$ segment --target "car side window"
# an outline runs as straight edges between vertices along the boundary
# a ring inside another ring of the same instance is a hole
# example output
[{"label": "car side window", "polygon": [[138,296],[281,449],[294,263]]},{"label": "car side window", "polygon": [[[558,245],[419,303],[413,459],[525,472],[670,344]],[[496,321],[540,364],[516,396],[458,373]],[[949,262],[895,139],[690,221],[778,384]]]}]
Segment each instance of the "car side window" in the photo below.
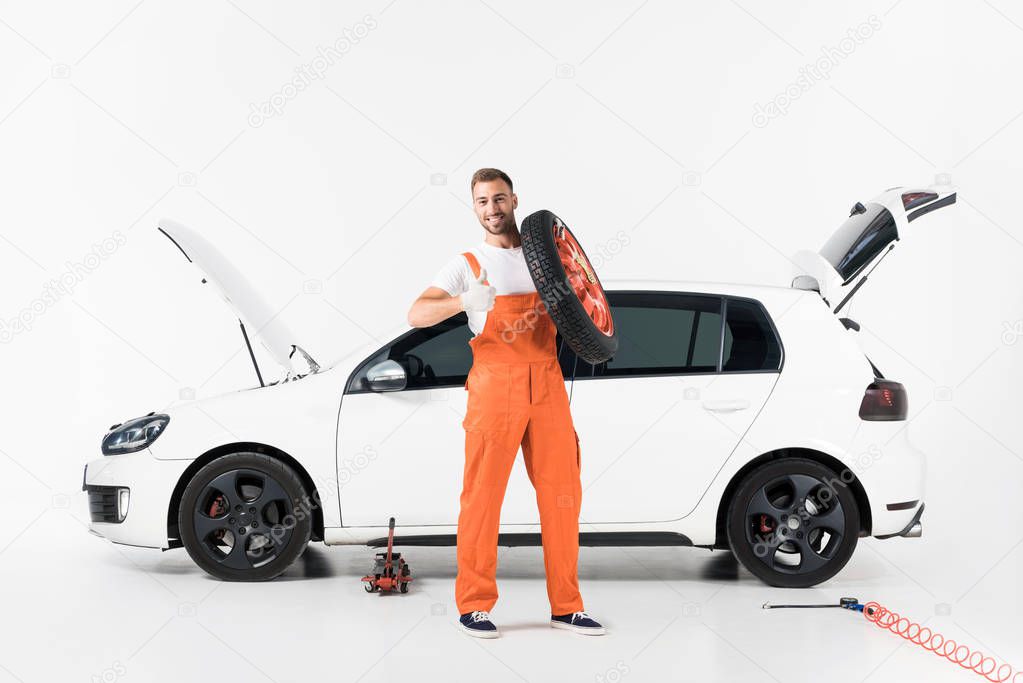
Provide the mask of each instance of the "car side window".
[{"label": "car side window", "polygon": [[348,384],[347,393],[361,393],[371,391],[365,381],[368,369],[385,360],[394,360],[404,368],[407,376],[406,390],[464,386],[472,361],[472,352],[468,342],[472,335],[468,327],[466,314],[461,313],[431,327],[414,329],[398,338],[365,361],[352,376]]},{"label": "car side window", "polygon": [[[619,340],[619,347],[615,356],[606,362],[593,366],[581,361],[582,368],[591,368],[594,377],[615,377],[635,375],[665,375],[716,372],[720,350],[722,301],[720,297],[667,293],[608,292],[608,296]],[[577,377],[586,376],[590,373],[577,372]]]},{"label": "car side window", "polygon": [[779,369],[782,355],[780,343],[762,307],[755,302],[729,298],[726,303],[726,322],[724,334],[722,359],[724,372],[770,371]]},{"label": "car side window", "polygon": [[588,363],[578,358],[574,351],[559,332],[556,337],[556,351],[565,381],[570,381],[574,378],[589,377],[592,373],[592,366]]}]

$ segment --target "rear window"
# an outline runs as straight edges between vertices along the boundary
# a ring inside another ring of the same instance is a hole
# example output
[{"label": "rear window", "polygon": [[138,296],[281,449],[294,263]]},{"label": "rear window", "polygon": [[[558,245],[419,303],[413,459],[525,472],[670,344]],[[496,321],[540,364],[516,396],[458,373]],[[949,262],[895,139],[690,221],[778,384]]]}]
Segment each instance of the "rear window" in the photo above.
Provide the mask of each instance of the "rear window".
[{"label": "rear window", "polygon": [[868,203],[865,212],[850,216],[832,236],[820,251],[821,255],[831,264],[846,282],[857,275],[872,258],[889,244],[898,238],[896,224],[890,212],[880,204]]},{"label": "rear window", "polygon": [[779,341],[762,307],[754,302],[729,298],[727,302],[723,346],[723,372],[774,371],[780,368],[782,352]]}]

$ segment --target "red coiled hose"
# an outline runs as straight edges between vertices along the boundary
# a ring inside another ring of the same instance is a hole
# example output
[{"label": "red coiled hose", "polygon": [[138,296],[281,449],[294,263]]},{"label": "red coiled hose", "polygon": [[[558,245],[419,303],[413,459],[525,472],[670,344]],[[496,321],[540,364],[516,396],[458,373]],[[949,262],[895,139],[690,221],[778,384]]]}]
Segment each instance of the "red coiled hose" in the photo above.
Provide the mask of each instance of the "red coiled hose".
[{"label": "red coiled hose", "polygon": [[875,601],[863,605],[863,615],[868,621],[957,664],[963,668],[971,670],[994,683],[1023,683],[1023,671],[1013,673],[1013,667],[1006,663],[998,666],[997,661],[979,651],[971,651],[970,648],[916,623],[889,610]]}]

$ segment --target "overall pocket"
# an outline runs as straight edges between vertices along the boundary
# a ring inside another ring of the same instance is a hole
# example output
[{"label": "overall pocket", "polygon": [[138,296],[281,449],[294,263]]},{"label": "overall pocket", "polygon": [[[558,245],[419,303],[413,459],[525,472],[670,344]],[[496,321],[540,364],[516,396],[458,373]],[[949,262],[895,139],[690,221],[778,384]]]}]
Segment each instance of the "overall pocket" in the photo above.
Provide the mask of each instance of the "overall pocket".
[{"label": "overall pocket", "polygon": [[510,397],[510,382],[506,367],[482,365],[473,367],[467,380],[468,399],[465,416],[461,425],[467,431],[481,431],[504,430],[508,429],[508,416]]}]

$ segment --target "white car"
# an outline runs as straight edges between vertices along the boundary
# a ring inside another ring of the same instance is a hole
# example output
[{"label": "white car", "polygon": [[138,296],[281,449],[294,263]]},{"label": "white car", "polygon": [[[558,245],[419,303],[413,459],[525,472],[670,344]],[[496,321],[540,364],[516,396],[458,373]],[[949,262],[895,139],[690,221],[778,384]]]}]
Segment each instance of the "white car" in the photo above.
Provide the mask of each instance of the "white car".
[{"label": "white car", "polygon": [[[789,287],[664,281],[619,282],[606,287],[621,345],[612,360],[595,366],[577,360],[567,344],[558,344],[574,421],[580,439],[583,494],[579,539],[583,546],[693,546],[731,550],[752,573],[773,586],[810,586],[834,576],[850,558],[859,537],[920,536],[925,456],[908,441],[905,387],[884,377],[859,348],[856,322],[839,317],[850,295],[921,214],[956,201],[949,187],[924,190],[892,189],[854,211],[820,251],[797,254],[804,272]],[[371,346],[330,368],[320,369],[237,270],[203,236],[165,219],[159,227],[231,305],[249,339],[261,341],[284,371],[282,380],[257,387],[193,402],[113,426],[102,440],[103,456],[87,464],[83,482],[91,512],[90,532],[117,543],[164,549],[184,547],[201,569],[224,580],[266,580],[283,573],[312,540],[330,544],[385,544],[389,517],[397,518],[396,545],[455,545],[464,452],[465,380],[472,361],[464,313],[429,328],[409,330],[381,348]],[[501,545],[539,545],[540,533],[534,493],[519,459],[509,484],[501,516]]]}]

